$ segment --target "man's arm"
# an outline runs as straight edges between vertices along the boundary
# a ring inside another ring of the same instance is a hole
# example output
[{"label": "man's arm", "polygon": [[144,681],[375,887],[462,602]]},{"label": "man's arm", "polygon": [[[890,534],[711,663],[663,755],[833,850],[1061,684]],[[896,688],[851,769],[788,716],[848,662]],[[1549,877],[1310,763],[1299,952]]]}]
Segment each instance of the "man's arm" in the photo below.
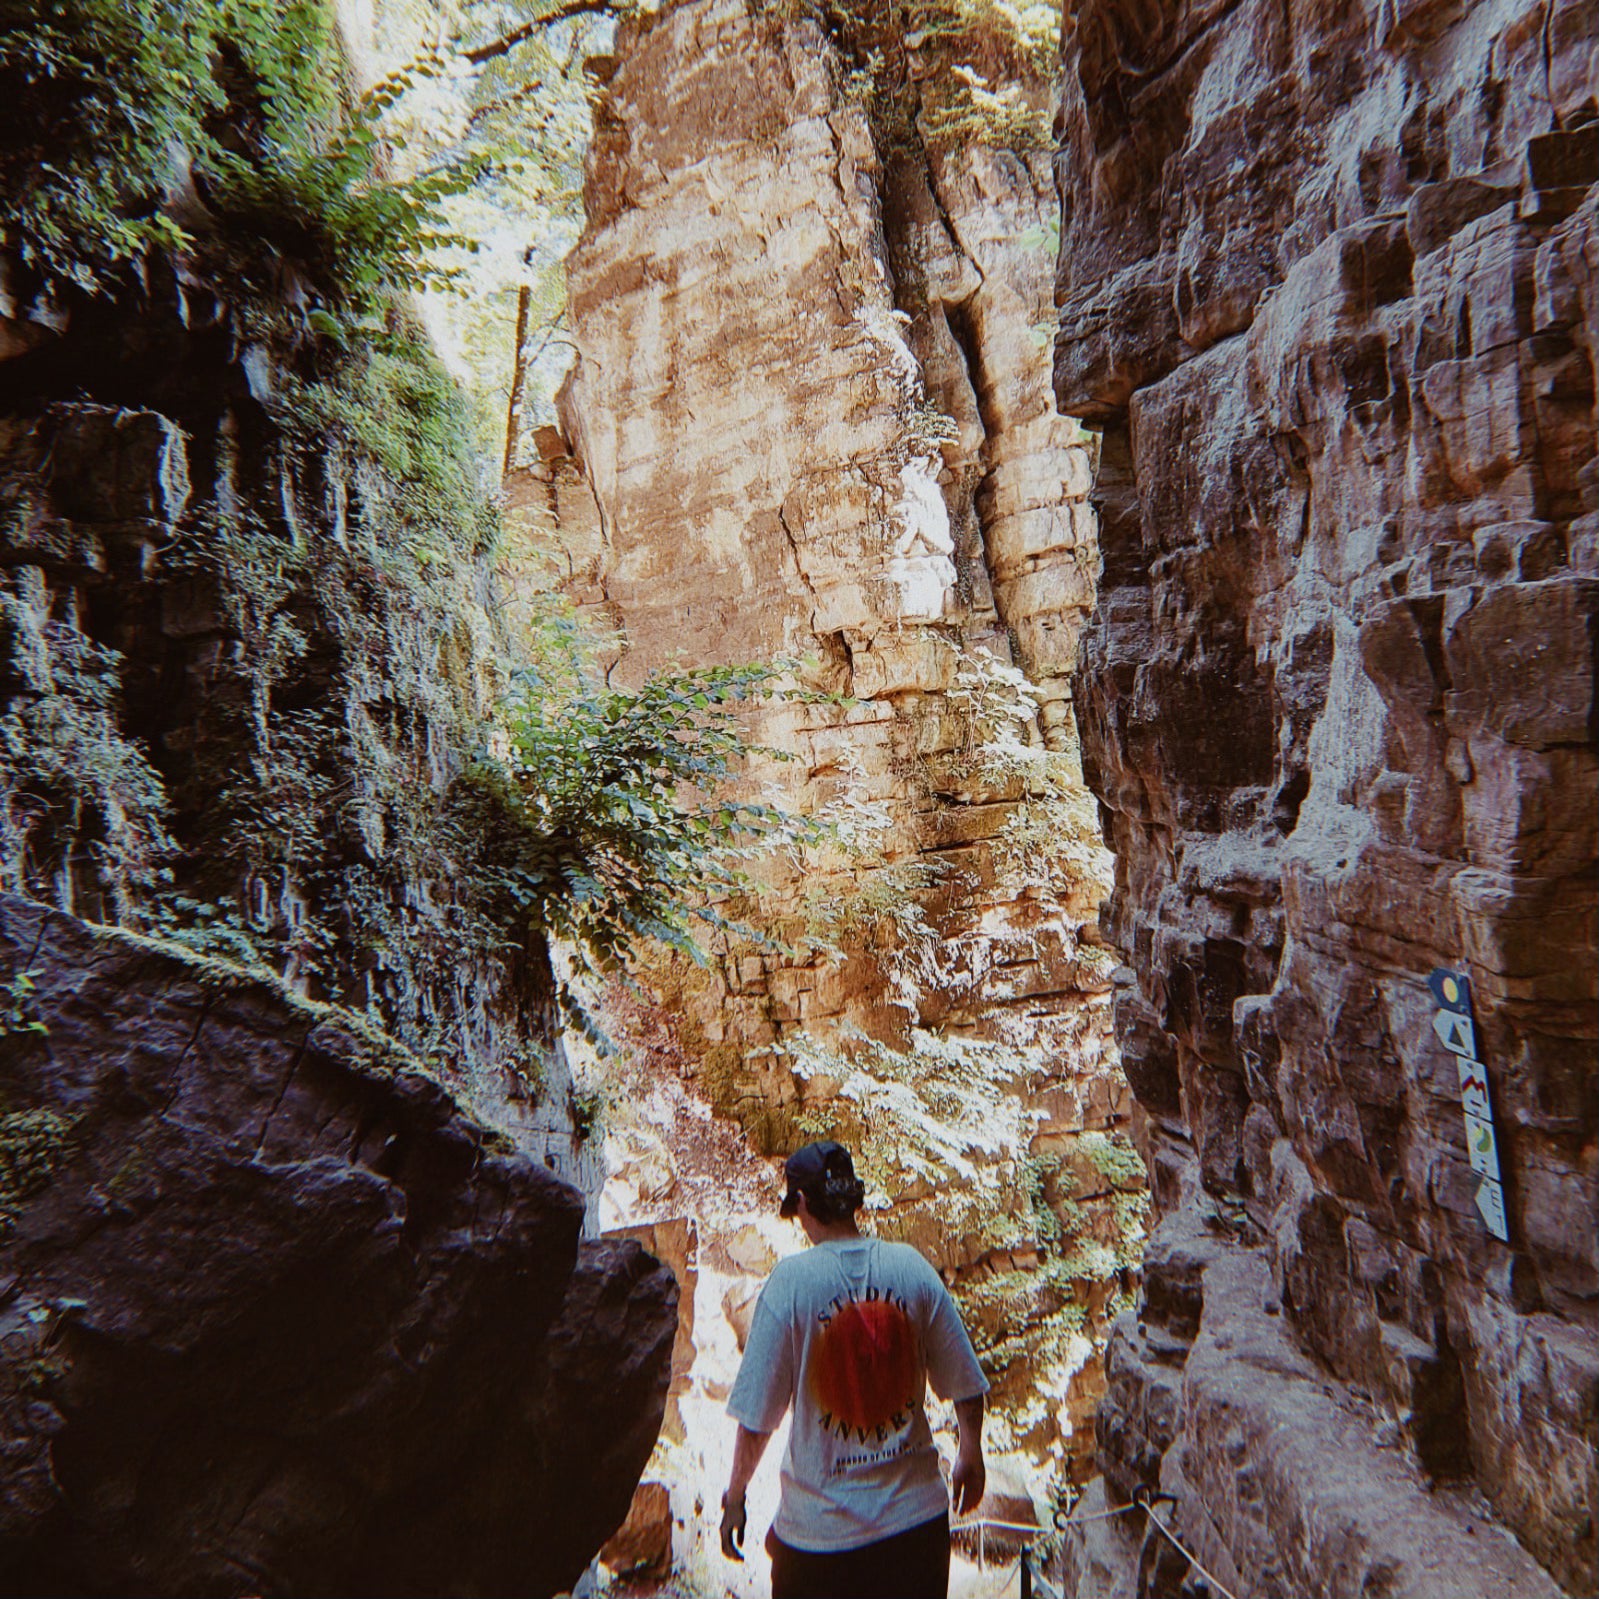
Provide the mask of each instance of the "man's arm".
[{"label": "man's arm", "polygon": [[[729,1486],[723,1497],[720,1535],[722,1552],[729,1559],[740,1561],[744,1558],[741,1548],[746,1529],[745,1495],[749,1483],[770,1439],[771,1434],[756,1432],[740,1424],[736,1437]],[[981,1465],[979,1448],[979,1470]]]},{"label": "man's arm", "polygon": [[956,1514],[963,1514],[976,1509],[983,1496],[986,1485],[986,1467],[983,1459],[981,1438],[985,1404],[984,1396],[980,1394],[972,1398],[956,1401],[954,1405],[959,1436],[957,1457],[952,1476]]}]

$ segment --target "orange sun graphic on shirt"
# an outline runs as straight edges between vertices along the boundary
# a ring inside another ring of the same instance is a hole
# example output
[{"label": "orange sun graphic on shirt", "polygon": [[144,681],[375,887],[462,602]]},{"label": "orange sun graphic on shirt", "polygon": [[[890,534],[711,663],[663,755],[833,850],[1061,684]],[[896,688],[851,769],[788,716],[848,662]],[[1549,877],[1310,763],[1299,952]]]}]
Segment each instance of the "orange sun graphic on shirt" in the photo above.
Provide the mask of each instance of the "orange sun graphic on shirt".
[{"label": "orange sun graphic on shirt", "polygon": [[918,1355],[915,1333],[905,1312],[887,1300],[845,1303],[813,1343],[807,1370],[810,1395],[819,1409],[842,1427],[863,1434],[892,1422],[903,1425],[904,1413],[917,1397]]}]

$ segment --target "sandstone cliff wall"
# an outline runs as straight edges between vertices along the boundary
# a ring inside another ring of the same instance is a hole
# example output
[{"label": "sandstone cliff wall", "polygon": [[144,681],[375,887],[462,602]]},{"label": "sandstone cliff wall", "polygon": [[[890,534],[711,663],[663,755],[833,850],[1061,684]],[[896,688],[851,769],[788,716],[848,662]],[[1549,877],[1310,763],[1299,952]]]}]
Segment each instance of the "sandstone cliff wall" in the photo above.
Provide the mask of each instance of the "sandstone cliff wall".
[{"label": "sandstone cliff wall", "polygon": [[[1102,426],[1102,587],[1076,696],[1086,764],[1118,862],[1102,921],[1128,962],[1117,978],[1116,1024],[1159,1214],[1139,1307],[1115,1329],[1097,1455],[1112,1499],[1154,1487],[1187,1543],[1236,1593],[1535,1593],[1593,1588],[1599,1355],[1596,1248],[1594,639],[1599,580],[1595,421],[1599,16],[1586,0],[1277,5],[1085,0],[1069,9],[1059,179],[1064,217],[1054,378],[1060,406]],[[1509,1242],[1486,1230],[1467,1153],[1457,1064],[1434,1035],[1427,975],[1443,966],[1469,975],[1498,1134]],[[1138,1517],[1082,1526],[1067,1552],[1080,1593],[1175,1593],[1188,1567]]]},{"label": "sandstone cliff wall", "polygon": [[[755,762],[748,788],[834,828],[830,843],[802,845],[751,866],[761,888],[729,911],[772,929],[792,951],[735,938],[717,942],[709,973],[650,971],[666,1020],[634,1029],[635,1049],[741,1125],[768,1156],[829,1128],[863,1151],[879,1229],[916,1241],[958,1287],[1021,1443],[1042,1463],[1083,1456],[1099,1370],[1091,1351],[1142,1242],[1140,1176],[1124,1137],[1126,1096],[1108,1040],[1109,964],[1093,924],[1106,870],[1077,766],[1069,681],[1097,570],[1090,439],[1053,405],[1047,369],[1053,191],[1047,154],[924,138],[917,83],[949,64],[899,51],[886,70],[804,11],[697,0],[620,29],[588,156],[585,235],[568,263],[572,335],[581,355],[561,402],[562,434],[540,434],[543,465],[509,485],[515,503],[554,526],[570,559],[569,594],[619,633],[614,682],[671,666],[801,657],[809,702],[769,705],[751,722],[751,737],[795,758]],[[701,1348],[742,1315],[777,1246],[746,1211],[707,1202],[677,1128],[628,1129],[624,1112],[609,1135],[630,1222],[663,1221],[692,1201],[699,1221]]]}]

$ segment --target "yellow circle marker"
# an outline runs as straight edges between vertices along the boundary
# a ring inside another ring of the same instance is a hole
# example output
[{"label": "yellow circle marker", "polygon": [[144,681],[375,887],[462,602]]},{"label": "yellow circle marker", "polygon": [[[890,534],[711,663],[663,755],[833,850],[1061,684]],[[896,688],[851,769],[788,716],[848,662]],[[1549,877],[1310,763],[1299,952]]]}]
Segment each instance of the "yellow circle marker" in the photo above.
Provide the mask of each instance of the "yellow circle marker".
[{"label": "yellow circle marker", "polygon": [[1459,985],[1453,977],[1448,977],[1443,980],[1442,988],[1447,1000],[1452,1003],[1459,999]]}]

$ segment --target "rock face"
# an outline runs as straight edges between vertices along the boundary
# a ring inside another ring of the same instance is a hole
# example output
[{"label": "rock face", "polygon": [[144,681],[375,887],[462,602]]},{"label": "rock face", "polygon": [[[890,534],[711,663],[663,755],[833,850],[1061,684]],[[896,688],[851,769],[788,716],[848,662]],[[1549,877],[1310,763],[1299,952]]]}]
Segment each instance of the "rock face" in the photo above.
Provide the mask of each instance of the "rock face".
[{"label": "rock face", "polygon": [[[1077,764],[1069,680],[1093,592],[1092,441],[1053,405],[1047,366],[1053,190],[1048,153],[934,138],[923,83],[951,81],[948,62],[907,49],[892,27],[875,39],[829,33],[817,18],[720,0],[691,0],[620,28],[585,173],[586,232],[567,265],[572,336],[581,354],[561,401],[562,432],[536,435],[540,464],[507,488],[564,543],[573,599],[617,628],[616,683],[672,666],[799,658],[809,700],[767,705],[751,718],[751,739],[793,757],[753,762],[749,790],[832,827],[831,837],[754,865],[760,891],[725,911],[782,941],[716,939],[709,968],[647,971],[663,1016],[625,1031],[637,1054],[744,1127],[759,1154],[782,1154],[825,1128],[856,1146],[875,1195],[874,1226],[917,1243],[955,1285],[1020,1440],[1048,1475],[1084,1457],[1099,1374],[1094,1350],[1142,1245],[1142,1174],[1124,1133],[1128,1098],[1109,1045],[1109,959],[1093,926],[1107,866]],[[758,1209],[699,1216],[698,1364],[683,1414],[699,1421],[731,1370],[716,1368],[785,1236],[761,1230],[775,1195],[758,1166]],[[609,1132],[635,1203],[612,1219],[641,1225],[689,1213],[696,1164],[684,1118],[641,1091]]]},{"label": "rock face", "polygon": [[404,307],[391,304],[383,340],[319,338],[295,264],[245,231],[226,248],[149,257],[93,297],[0,267],[0,893],[0,1298],[0,1588],[12,1593],[551,1593],[570,1584],[622,1519],[661,1422],[676,1318],[672,1281],[633,1244],[578,1244],[601,1177],[555,1028],[547,946],[495,892],[493,794],[472,782],[515,648],[493,619],[492,529],[458,399]]},{"label": "rock face", "polygon": [[[1116,1023],[1158,1210],[1142,1301],[1112,1338],[1097,1457],[1112,1498],[1159,1486],[1178,1535],[1239,1593],[1534,1593],[1594,1587],[1599,1383],[1595,1049],[1595,619],[1599,609],[1599,470],[1595,464],[1595,354],[1599,333],[1599,18],[1590,3],[1143,4],[1082,0],[1065,37],[1057,400],[1103,428],[1101,595],[1076,690],[1086,769],[1118,860],[1102,922],[1129,964],[1118,976]],[[1468,974],[1496,1120],[1510,1241],[1491,1237],[1476,1207],[1455,1062],[1433,1033],[1432,968]],[[1067,1560],[1081,1593],[1176,1593],[1187,1567],[1139,1517],[1074,1533]]]},{"label": "rock face", "polygon": [[[919,1244],[953,1281],[1005,1279],[966,1301],[1019,1406],[1050,1359],[1082,1366],[1091,1343],[1056,1322],[1054,1355],[1027,1346],[1074,1295],[1087,1330],[1124,1283],[1142,1234],[1136,1175],[1106,1176],[1127,1102],[1108,1044],[1108,959],[1079,933],[1097,911],[1103,866],[1076,764],[1068,679],[1093,591],[1092,451],[1077,424],[1054,409],[1043,350],[1050,309],[1048,222],[1054,203],[1047,157],[888,131],[848,50],[818,23],[723,0],[693,0],[621,28],[587,167],[585,235],[568,263],[572,331],[581,355],[561,404],[568,460],[541,434],[543,497],[572,548],[572,594],[622,635],[616,682],[669,666],[810,657],[808,687],[838,697],[767,706],[752,723],[753,738],[794,758],[756,764],[749,786],[835,828],[833,843],[762,864],[759,901],[736,909],[802,952],[725,940],[708,973],[653,974],[676,1019],[678,1051],[703,1092],[771,1154],[792,1148],[823,1123],[858,1145],[886,1207],[878,1222]],[[1036,1405],[1028,1423],[1041,1452],[1071,1430],[1063,1408]],[[927,62],[898,62],[901,109]],[[1086,1415],[1095,1377],[1091,1364],[1075,1391]]]},{"label": "rock face", "polygon": [[[460,1091],[593,1200],[600,1174],[571,1113],[569,1071],[553,1032],[550,965],[538,941],[495,929],[461,777],[477,754],[516,645],[495,625],[492,578],[475,545],[482,498],[469,483],[453,393],[419,342],[398,362],[355,358],[349,379],[330,378],[327,361],[282,317],[262,336],[263,309],[187,260],[151,259],[141,290],[75,303],[4,369],[0,429],[0,886],[95,921],[132,925],[278,970],[296,990],[368,1013],[412,1049],[445,1062]],[[349,406],[383,422],[376,449],[336,423]],[[433,427],[425,458],[411,450]]]},{"label": "rock face", "polygon": [[580,1243],[583,1197],[465,1114],[433,1080],[373,1064],[360,1040],[282,995],[10,896],[0,899],[0,990],[10,997],[0,1028],[0,1364],[0,1592],[547,1594],[569,1586],[624,1513],[661,1421],[677,1314],[672,1277],[632,1243]]}]

